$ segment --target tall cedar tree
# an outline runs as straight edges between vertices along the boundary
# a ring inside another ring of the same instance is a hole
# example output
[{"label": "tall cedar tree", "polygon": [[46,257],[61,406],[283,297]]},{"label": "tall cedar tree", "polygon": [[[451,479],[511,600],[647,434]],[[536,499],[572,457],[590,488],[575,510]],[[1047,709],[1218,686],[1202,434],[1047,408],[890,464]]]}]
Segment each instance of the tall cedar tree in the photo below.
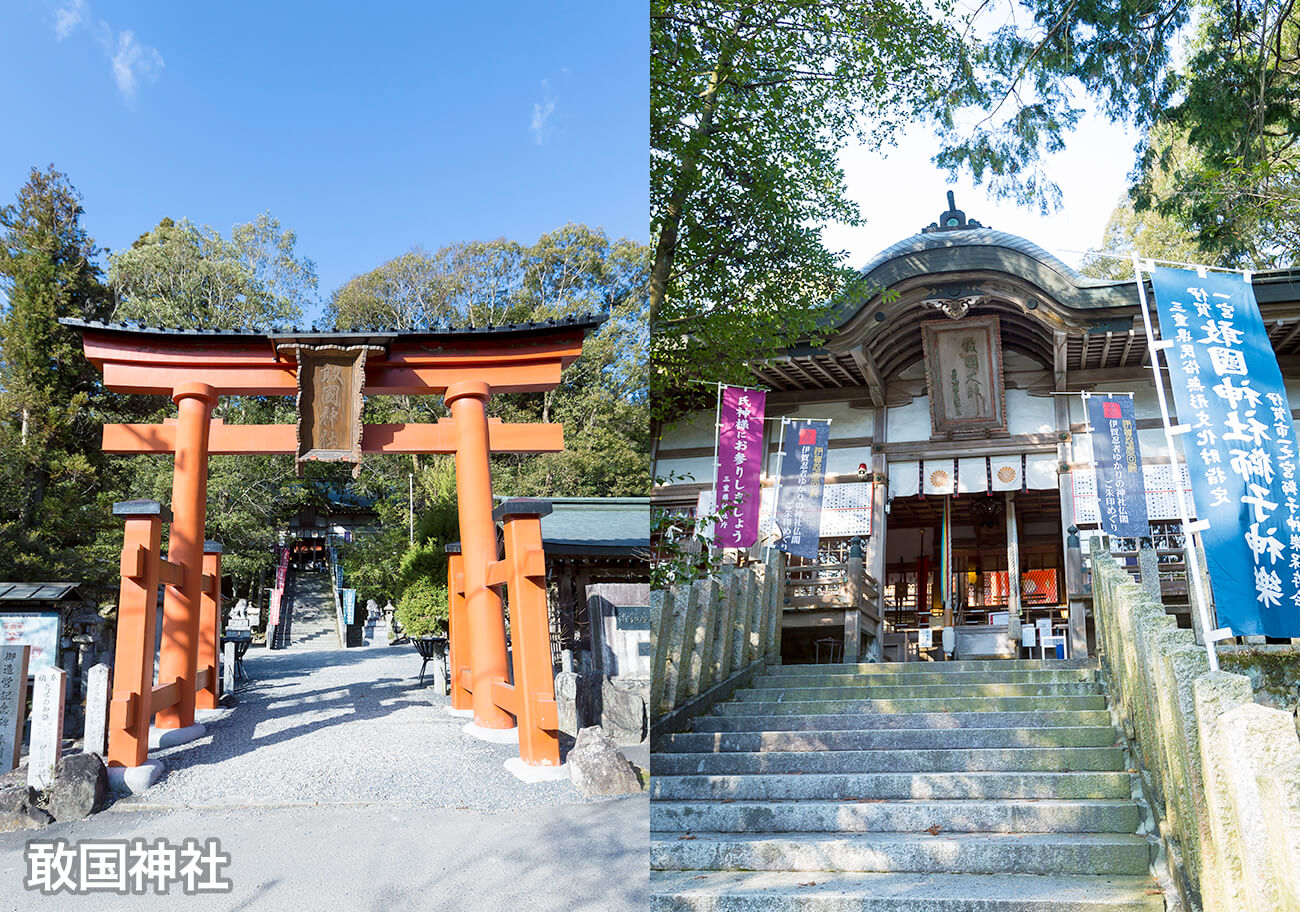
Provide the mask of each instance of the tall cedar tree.
[{"label": "tall cedar tree", "polygon": [[99,250],[82,225],[81,196],[63,174],[50,167],[43,171],[33,168],[15,203],[0,208],[0,346],[0,497],[0,547],[6,552],[0,575],[19,579],[80,579],[89,572],[95,535],[110,517],[96,496],[104,461],[98,446],[99,421],[92,412],[103,394],[95,371],[82,355],[79,336],[58,325],[58,318],[103,319],[110,304],[95,258]]}]

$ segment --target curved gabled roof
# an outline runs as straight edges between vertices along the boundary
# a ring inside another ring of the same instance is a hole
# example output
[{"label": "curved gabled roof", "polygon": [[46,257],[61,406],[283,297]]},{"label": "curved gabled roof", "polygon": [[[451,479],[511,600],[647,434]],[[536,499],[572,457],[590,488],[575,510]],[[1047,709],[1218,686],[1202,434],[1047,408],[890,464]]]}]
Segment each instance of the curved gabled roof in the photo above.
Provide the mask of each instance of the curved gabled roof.
[{"label": "curved gabled roof", "polygon": [[1024,254],[1061,274],[1064,278],[1081,287],[1122,284],[1083,276],[1043,248],[1019,236],[990,228],[978,227],[950,230],[927,231],[902,239],[879,253],[859,270],[863,275],[869,275],[880,266],[897,257],[929,250],[976,246],[997,247]]}]

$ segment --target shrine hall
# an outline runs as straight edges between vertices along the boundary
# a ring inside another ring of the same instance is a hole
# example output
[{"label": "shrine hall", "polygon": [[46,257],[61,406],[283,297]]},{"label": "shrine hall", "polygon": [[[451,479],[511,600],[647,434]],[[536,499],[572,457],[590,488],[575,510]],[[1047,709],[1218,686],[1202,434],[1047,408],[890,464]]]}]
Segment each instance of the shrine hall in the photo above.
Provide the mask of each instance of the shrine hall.
[{"label": "shrine hall", "polygon": [[[1178,503],[1180,487],[1190,504],[1190,481],[1178,447],[1172,464],[1135,280],[1086,277],[1029,240],[983,225],[956,208],[951,196],[938,220],[880,252],[860,269],[865,294],[837,304],[829,337],[821,345],[796,344],[775,357],[748,365],[753,387],[767,391],[759,542],[751,549],[724,552],[728,561],[762,561],[773,540],[772,517],[782,418],[830,420],[817,559],[787,558],[780,652],[784,663],[1095,656],[1088,553],[1101,522],[1084,394],[1133,397],[1150,527],[1149,541],[1108,535],[1106,545],[1135,574],[1157,582],[1166,607],[1186,628],[1195,614]],[[712,508],[716,412],[711,404],[659,430],[653,476],[675,480],[652,491],[655,508],[705,516]],[[1254,272],[1250,280],[1284,379],[1293,416],[1300,405],[1300,270]],[[861,558],[863,598],[856,605],[835,600],[851,558]]]}]

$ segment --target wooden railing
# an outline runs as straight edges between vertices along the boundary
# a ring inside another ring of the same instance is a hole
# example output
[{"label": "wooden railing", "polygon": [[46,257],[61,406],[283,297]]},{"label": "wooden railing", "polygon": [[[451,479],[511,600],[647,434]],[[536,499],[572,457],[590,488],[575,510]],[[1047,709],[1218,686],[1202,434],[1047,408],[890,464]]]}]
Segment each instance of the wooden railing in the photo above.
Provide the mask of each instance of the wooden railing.
[{"label": "wooden railing", "polygon": [[880,588],[877,580],[865,571],[864,560],[852,551],[845,562],[830,564],[825,563],[786,567],[783,578],[784,611],[817,610],[842,610],[846,611],[845,626],[846,638],[863,634],[878,641],[882,634],[882,617],[880,605]]}]

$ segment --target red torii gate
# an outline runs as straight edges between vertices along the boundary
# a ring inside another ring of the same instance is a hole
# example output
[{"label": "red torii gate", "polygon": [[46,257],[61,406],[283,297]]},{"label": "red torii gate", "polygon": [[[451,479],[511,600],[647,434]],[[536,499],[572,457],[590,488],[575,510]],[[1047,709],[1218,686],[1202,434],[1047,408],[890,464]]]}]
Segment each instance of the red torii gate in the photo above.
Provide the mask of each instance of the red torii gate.
[{"label": "red torii gate", "polygon": [[[178,331],[65,319],[59,322],[81,334],[86,357],[103,372],[105,387],[118,392],[168,395],[178,406],[178,416],[158,424],[107,424],[103,430],[103,450],[118,454],[174,453],[172,519],[165,508],[148,501],[128,501],[114,508],[126,521],[108,756],[109,768],[140,768],[148,762],[150,719],[162,730],[190,728],[197,709],[217,706],[216,647],[220,614],[220,545],[204,542],[208,455],[217,454],[297,454],[299,459],[357,460],[364,453],[454,453],[461,546],[455,569],[463,584],[452,586],[452,647],[459,708],[467,701],[479,729],[511,729],[518,715],[521,759],[533,767],[559,765],[556,711],[550,665],[539,510],[527,507],[502,510],[507,526],[505,559],[498,558],[489,463],[489,452],[540,453],[563,449],[563,427],[558,424],[506,424],[486,416],[486,402],[492,393],[548,391],[558,385],[562,369],[579,357],[585,338],[604,318],[583,316],[537,323],[473,329],[389,333]],[[303,436],[317,442],[322,430],[302,425],[305,408],[319,426],[321,405],[312,399],[312,361],[354,357],[356,395],[443,395],[452,415],[433,424],[360,425],[359,405],[350,416],[351,450],[305,446]],[[220,395],[299,396],[300,420],[298,425],[227,425],[210,415]],[[509,681],[500,586],[509,584],[516,640],[514,686]],[[158,583],[166,583],[157,686],[153,684],[154,610]],[[161,523],[171,521],[168,559],[159,557]],[[148,769],[141,778],[147,785],[158,773]]]}]

